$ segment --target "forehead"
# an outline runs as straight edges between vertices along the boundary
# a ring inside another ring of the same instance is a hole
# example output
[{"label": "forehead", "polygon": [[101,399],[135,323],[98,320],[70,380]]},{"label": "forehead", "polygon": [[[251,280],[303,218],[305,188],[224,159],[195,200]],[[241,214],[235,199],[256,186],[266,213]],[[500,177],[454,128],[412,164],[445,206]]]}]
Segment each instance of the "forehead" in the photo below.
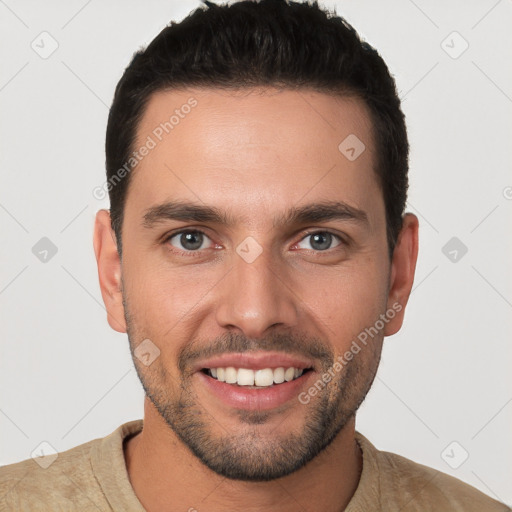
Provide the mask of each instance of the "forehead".
[{"label": "forehead", "polygon": [[199,88],[158,92],[151,97],[138,128],[134,148],[149,147],[133,172],[127,201],[139,212],[156,204],[175,199],[200,202],[220,208],[229,208],[250,221],[255,212],[283,210],[304,200],[309,203],[316,198],[324,200],[343,200],[359,208],[373,208],[381,194],[373,168],[375,157],[371,122],[368,110],[362,101],[352,97],[338,97],[309,90],[245,89],[237,91]]}]

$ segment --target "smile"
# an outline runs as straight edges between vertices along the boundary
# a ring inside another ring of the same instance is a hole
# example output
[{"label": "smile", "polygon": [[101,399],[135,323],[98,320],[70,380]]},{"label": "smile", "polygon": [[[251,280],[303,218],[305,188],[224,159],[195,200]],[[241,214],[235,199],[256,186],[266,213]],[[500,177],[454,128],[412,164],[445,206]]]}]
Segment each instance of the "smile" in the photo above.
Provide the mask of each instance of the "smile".
[{"label": "smile", "polygon": [[302,376],[304,372],[310,371],[308,368],[302,369],[295,367],[281,367],[273,368],[269,367],[256,370],[245,368],[237,368],[229,366],[227,367],[207,368],[203,369],[204,373],[217,380],[224,383],[249,387],[254,389],[271,387],[275,385],[279,385],[283,383],[292,381]]}]

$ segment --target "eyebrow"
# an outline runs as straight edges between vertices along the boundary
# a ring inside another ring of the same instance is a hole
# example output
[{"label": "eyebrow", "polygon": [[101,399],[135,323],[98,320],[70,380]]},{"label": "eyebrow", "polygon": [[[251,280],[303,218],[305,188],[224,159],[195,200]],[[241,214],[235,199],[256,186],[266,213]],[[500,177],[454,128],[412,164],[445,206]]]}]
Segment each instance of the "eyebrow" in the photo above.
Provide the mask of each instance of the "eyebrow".
[{"label": "eyebrow", "polygon": [[[227,226],[236,225],[239,219],[215,207],[182,201],[171,201],[148,208],[144,212],[142,225],[147,229],[151,229],[160,223],[171,220],[218,224]],[[363,225],[369,225],[368,215],[362,210],[341,201],[322,201],[293,208],[275,217],[273,224],[274,228],[288,225],[314,223],[336,220],[348,221]]]}]

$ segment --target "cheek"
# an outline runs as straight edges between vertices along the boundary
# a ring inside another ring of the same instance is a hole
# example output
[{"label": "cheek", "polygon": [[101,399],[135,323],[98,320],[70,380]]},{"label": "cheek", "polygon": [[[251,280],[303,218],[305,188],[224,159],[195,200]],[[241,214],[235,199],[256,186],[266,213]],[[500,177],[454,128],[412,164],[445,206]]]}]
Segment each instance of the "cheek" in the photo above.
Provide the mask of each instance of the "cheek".
[{"label": "cheek", "polygon": [[192,265],[179,268],[172,268],[160,259],[146,258],[143,263],[134,260],[127,262],[123,272],[126,276],[125,283],[125,293],[129,301],[133,322],[139,330],[144,332],[147,337],[167,343],[173,339],[190,337],[192,326],[191,320],[197,315],[198,311],[202,311],[208,302],[208,297],[214,290],[215,286],[222,278],[223,273],[220,268],[211,267],[200,271]]},{"label": "cheek", "polygon": [[387,298],[386,290],[387,282],[386,274],[376,265],[369,261],[339,268],[336,272],[319,281],[318,277],[311,282],[315,282],[314,293],[309,293],[309,300],[305,300],[310,305],[313,312],[323,323],[327,327],[326,334],[331,340],[336,351],[341,351],[348,347],[353,339],[366,328],[373,325],[386,308]]}]

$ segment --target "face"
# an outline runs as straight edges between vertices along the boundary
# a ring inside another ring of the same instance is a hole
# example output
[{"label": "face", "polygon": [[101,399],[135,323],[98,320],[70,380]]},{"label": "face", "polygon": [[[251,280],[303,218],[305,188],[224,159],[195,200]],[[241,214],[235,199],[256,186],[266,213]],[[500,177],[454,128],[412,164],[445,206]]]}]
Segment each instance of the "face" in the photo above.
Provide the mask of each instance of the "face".
[{"label": "face", "polygon": [[[407,301],[392,286],[397,273],[388,257],[384,200],[374,170],[376,160],[370,117],[362,101],[309,91],[247,89],[242,92],[202,89],[160,92],[152,96],[138,128],[136,148],[149,147],[134,170],[126,201],[122,232],[123,257],[120,269],[123,305],[110,305],[111,316],[121,311],[128,334],[136,368],[148,398],[174,434],[209,468],[226,477],[244,480],[271,480],[294,472],[318,455],[349,422],[371,386],[380,358],[383,336],[398,331],[402,318],[395,303]],[[135,355],[143,339],[149,356],[145,361]]]}]

